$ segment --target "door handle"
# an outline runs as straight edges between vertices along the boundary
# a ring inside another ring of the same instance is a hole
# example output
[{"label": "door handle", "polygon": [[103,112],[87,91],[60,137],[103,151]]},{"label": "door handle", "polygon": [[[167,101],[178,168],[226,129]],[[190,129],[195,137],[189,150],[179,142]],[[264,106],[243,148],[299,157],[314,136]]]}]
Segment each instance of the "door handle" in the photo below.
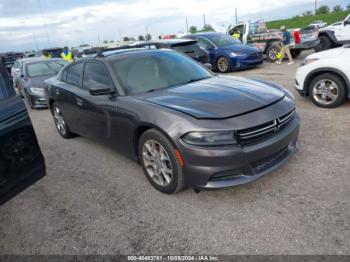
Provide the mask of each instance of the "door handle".
[{"label": "door handle", "polygon": [[83,100],[79,98],[76,97],[76,102],[78,106],[83,106]]},{"label": "door handle", "polygon": [[59,95],[60,94],[59,89],[55,89],[56,96],[57,95]]}]

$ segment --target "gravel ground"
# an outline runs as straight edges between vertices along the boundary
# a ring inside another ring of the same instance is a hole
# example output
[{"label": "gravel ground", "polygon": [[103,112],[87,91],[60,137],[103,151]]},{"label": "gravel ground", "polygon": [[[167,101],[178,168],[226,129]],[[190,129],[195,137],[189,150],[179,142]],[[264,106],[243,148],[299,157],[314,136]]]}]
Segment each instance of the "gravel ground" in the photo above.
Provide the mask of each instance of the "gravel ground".
[{"label": "gravel ground", "polygon": [[80,137],[65,141],[57,134],[51,117],[47,110],[29,110],[47,165],[47,176],[4,205],[0,207],[0,254],[204,254],[350,254],[350,181],[349,176],[350,154],[350,138],[348,134],[350,127],[350,103],[331,110],[317,108],[307,99],[300,97],[293,88],[293,76],[304,55],[292,66],[271,64],[267,62],[262,67],[242,72],[236,72],[231,75],[250,76],[273,81],[283,85],[295,94],[298,111],[301,117],[300,152],[280,169],[251,184],[217,191],[203,191],[197,194],[191,188],[175,195],[164,195],[154,190],[144,176],[138,164],[104,146]]}]

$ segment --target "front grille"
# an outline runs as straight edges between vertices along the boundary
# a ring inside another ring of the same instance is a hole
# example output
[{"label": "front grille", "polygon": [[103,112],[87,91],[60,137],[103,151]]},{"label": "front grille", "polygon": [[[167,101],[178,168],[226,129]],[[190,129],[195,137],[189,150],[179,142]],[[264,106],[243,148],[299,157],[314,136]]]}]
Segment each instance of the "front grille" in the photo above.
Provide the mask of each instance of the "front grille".
[{"label": "front grille", "polygon": [[277,162],[281,161],[286,155],[287,154],[288,146],[284,148],[264,158],[259,160],[252,163],[251,164],[251,165],[255,172],[259,173],[273,166]]},{"label": "front grille", "polygon": [[237,131],[237,135],[239,143],[244,144],[250,144],[254,143],[259,142],[273,135],[273,134],[278,132],[288,125],[295,115],[295,111],[293,108],[293,110],[287,113],[276,119],[264,124],[250,128]]}]

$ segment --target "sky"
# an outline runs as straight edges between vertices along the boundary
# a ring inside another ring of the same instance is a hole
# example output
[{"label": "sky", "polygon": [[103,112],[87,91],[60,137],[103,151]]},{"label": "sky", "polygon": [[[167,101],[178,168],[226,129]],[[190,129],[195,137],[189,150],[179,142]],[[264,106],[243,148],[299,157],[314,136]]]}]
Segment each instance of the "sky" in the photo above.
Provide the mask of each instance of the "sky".
[{"label": "sky", "polygon": [[[239,21],[261,19],[270,20],[288,18],[314,8],[314,0],[178,0],[0,0],[0,51],[20,51],[38,49],[57,46],[76,46],[82,44],[98,44],[106,40],[119,40],[124,36],[133,36],[144,35],[148,32],[153,35],[175,34],[186,31],[186,17],[189,25],[193,25],[199,28],[203,27],[203,15],[205,15],[206,23],[215,26],[219,26],[233,24],[235,20],[235,8],[237,8]],[[325,4],[332,7],[338,3],[344,7],[350,4],[350,0],[317,0],[319,6]]]}]

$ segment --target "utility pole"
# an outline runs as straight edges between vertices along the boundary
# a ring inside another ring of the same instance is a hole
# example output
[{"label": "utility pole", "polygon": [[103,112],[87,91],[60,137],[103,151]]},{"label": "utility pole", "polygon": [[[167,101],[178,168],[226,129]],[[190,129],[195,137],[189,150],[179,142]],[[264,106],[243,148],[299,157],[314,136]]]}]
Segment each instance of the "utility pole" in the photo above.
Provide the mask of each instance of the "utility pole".
[{"label": "utility pole", "polygon": [[236,26],[238,23],[238,19],[237,12],[237,8],[235,8],[235,20]]},{"label": "utility pole", "polygon": [[186,16],[186,24],[187,32],[186,33],[190,32],[189,31],[188,20]]},{"label": "utility pole", "polygon": [[33,34],[35,43],[36,51],[40,50],[39,49],[39,48],[38,44],[37,39],[34,31]]},{"label": "utility pole", "polygon": [[206,23],[205,13],[204,15],[203,13],[203,23],[204,23],[203,27],[205,27]]},{"label": "utility pole", "polygon": [[315,7],[314,15],[316,15],[317,9],[317,0],[315,0],[315,5],[314,3]]}]

